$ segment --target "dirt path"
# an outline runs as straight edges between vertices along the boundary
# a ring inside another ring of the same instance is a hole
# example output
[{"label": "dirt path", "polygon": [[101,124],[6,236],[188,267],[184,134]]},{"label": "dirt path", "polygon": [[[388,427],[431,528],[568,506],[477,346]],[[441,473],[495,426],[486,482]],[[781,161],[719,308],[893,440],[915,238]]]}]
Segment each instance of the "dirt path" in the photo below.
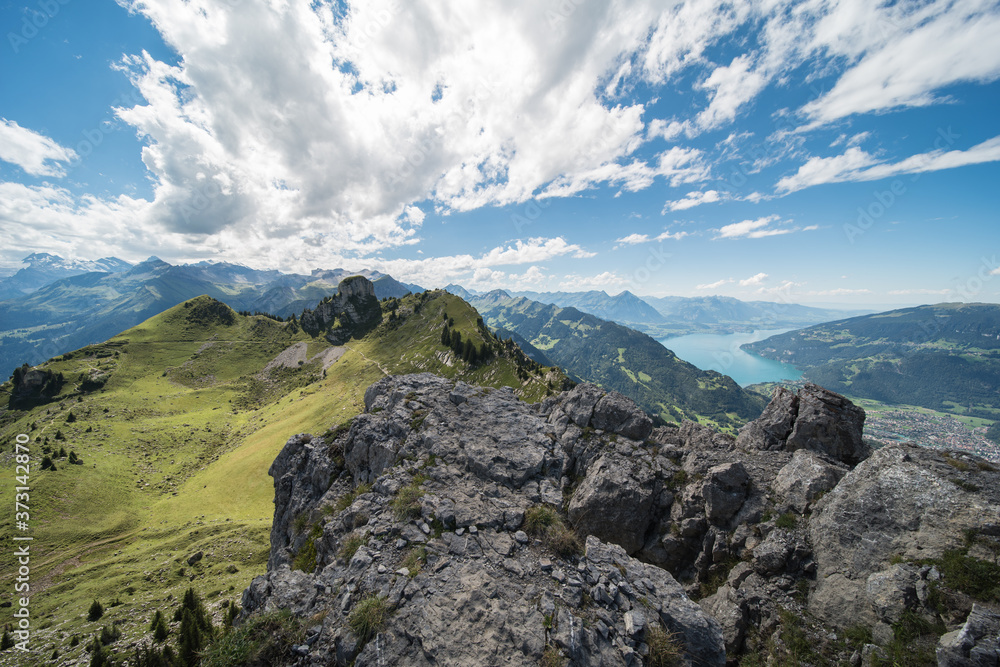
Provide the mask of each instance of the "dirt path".
[{"label": "dirt path", "polygon": [[372,360],[367,357],[364,353],[351,347],[351,346],[345,344],[344,346],[349,350],[356,352],[364,359],[370,363],[376,364],[381,371],[385,375],[390,377],[391,373],[377,361]]}]

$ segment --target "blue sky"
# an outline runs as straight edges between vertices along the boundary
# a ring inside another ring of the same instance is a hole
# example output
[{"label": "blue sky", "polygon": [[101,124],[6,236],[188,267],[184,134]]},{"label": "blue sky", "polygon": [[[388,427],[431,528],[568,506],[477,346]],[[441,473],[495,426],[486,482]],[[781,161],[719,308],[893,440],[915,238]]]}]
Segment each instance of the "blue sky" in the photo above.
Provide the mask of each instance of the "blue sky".
[{"label": "blue sky", "polygon": [[153,254],[174,262],[217,260],[297,272],[319,267],[374,268],[429,287],[455,282],[474,288],[631,291],[648,295],[730,295],[738,298],[869,306],[1000,299],[1000,187],[1000,3],[971,1],[650,2],[641,0],[498,3],[370,1],[362,5],[251,0],[197,0],[0,2],[0,66],[0,267],[14,269],[29,252],[45,251],[79,259],[113,255],[135,262]]}]

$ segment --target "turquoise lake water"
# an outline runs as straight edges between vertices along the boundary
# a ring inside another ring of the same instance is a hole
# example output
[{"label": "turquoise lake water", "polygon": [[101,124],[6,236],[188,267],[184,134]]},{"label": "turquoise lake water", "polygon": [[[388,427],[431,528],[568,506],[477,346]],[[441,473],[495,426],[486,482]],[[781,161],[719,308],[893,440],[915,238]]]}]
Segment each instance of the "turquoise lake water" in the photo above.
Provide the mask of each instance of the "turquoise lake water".
[{"label": "turquoise lake water", "polygon": [[782,380],[795,380],[801,378],[802,372],[791,365],[763,358],[740,349],[741,344],[762,340],[771,336],[789,331],[790,329],[757,330],[751,333],[717,334],[694,334],[671,338],[659,339],[659,342],[672,351],[680,358],[703,370],[714,370],[730,376],[741,386],[762,382],[770,382]]}]

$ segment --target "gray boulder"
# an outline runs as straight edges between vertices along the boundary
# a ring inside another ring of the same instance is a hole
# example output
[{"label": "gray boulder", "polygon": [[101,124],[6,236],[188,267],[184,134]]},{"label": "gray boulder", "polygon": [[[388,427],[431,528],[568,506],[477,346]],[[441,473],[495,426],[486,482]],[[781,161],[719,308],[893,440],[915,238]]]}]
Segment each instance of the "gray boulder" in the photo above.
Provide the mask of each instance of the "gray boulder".
[{"label": "gray boulder", "polygon": [[741,508],[748,494],[750,478],[743,464],[738,461],[720,465],[710,469],[705,479],[702,493],[705,501],[705,512],[709,521],[715,523],[724,523],[729,521]]},{"label": "gray boulder", "polygon": [[653,471],[635,460],[609,453],[601,456],[593,463],[571,499],[568,510],[568,515],[575,528],[583,535],[594,535],[604,541],[620,545],[630,554],[634,554],[643,547],[645,534],[653,518],[653,512],[661,485]]},{"label": "gray boulder", "polygon": [[811,503],[818,497],[835,486],[847,471],[846,467],[832,463],[821,456],[808,450],[802,449],[795,451],[791,461],[780,470],[775,479],[773,489],[777,495],[783,497],[789,507],[801,514],[806,512]]},{"label": "gray boulder", "polygon": [[821,453],[853,466],[869,456],[871,452],[862,437],[865,414],[863,410],[844,397],[808,382],[798,393],[798,410],[793,428],[786,442],[786,448],[791,451],[805,449]]},{"label": "gray boulder", "polygon": [[817,565],[817,587],[809,602],[812,612],[841,628],[877,620],[866,593],[869,577],[888,568],[893,557],[911,560],[941,557],[946,550],[963,546],[965,530],[983,531],[986,518],[1000,516],[1000,473],[988,465],[981,470],[972,464],[966,464],[981,490],[972,497],[953,482],[962,473],[937,451],[910,445],[894,445],[880,449],[850,472],[815,505],[809,528]]},{"label": "gray boulder", "polygon": [[610,392],[602,397],[595,405],[593,415],[590,422],[593,427],[618,434],[631,439],[641,441],[646,439],[651,433],[653,424],[649,417],[635,402],[616,392]]},{"label": "gray boulder", "polygon": [[995,667],[1000,664],[1000,612],[975,604],[965,623],[957,630],[947,633],[940,638],[937,650],[938,667]]},{"label": "gray boulder", "polygon": [[808,382],[796,395],[781,387],[775,390],[772,400],[759,418],[741,428],[736,443],[736,447],[749,451],[792,451],[804,449],[820,453],[852,466],[867,458],[871,451],[862,439],[862,432],[865,416],[864,411],[842,396]]}]

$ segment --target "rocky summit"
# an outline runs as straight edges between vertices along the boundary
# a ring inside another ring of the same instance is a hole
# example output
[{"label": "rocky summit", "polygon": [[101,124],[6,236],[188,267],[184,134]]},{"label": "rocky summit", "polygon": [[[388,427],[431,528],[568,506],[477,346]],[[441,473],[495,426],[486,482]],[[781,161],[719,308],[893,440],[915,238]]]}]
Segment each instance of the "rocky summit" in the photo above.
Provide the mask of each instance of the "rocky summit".
[{"label": "rocky summit", "polygon": [[[997,665],[1000,627],[989,584],[1000,548],[1000,471],[976,456],[900,445],[871,452],[860,436],[865,413],[843,397],[811,384],[795,394],[779,389],[765,412],[733,438],[692,422],[658,427],[630,399],[586,383],[537,404],[525,404],[509,389],[489,389],[421,374],[385,377],[365,392],[365,411],[347,427],[316,437],[305,434],[291,438],[270,468],[276,490],[268,574],[255,578],[243,595],[243,615],[287,609],[307,627],[301,645],[288,647],[298,665],[726,665],[747,657],[782,664],[910,664],[907,651],[919,651],[944,665]],[[985,574],[985,587],[969,587],[961,567]]]}]

